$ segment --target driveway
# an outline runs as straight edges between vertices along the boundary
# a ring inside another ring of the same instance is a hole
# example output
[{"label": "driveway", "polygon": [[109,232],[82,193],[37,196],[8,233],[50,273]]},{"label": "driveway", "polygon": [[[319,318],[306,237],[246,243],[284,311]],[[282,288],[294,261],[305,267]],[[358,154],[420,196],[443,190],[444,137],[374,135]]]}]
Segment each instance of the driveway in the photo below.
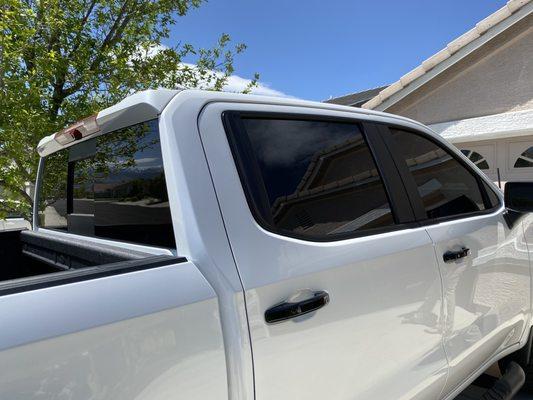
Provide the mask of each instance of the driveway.
[{"label": "driveway", "polygon": [[[456,400],[478,400],[483,394],[487,389],[476,385],[477,380],[475,383],[470,386],[463,392],[454,399]],[[520,393],[514,397],[514,400],[533,400],[533,395],[524,393]]]}]

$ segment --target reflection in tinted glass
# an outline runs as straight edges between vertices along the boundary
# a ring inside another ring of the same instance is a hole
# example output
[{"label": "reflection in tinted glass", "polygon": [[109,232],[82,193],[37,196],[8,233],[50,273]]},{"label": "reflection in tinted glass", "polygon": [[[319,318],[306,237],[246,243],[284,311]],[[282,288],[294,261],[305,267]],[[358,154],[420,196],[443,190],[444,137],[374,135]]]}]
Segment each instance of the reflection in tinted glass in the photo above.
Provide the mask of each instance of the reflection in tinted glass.
[{"label": "reflection in tinted glass", "polygon": [[[277,229],[311,237],[347,234],[354,231],[393,225],[393,218],[383,186],[372,157],[357,124],[317,121],[261,119],[243,119],[244,129],[253,154],[252,158],[245,158],[249,164],[243,167],[252,170],[256,168],[264,185],[262,191],[250,190],[256,204],[268,204],[260,211],[264,220],[274,225]],[[266,200],[258,199],[262,195]]]},{"label": "reflection in tinted glass", "polygon": [[[65,220],[70,232],[79,234],[109,238],[139,243],[170,247],[175,247],[158,133],[156,121],[150,121],[107,134],[81,143],[57,154],[68,154],[68,169],[63,179],[67,192],[66,211]],[[48,223],[50,211],[49,207],[44,210],[44,227],[57,227]],[[49,156],[46,161],[45,171],[49,170]],[[67,160],[63,155],[65,164]]]},{"label": "reflection in tinted glass", "polygon": [[484,206],[481,193],[476,179],[467,169],[440,147],[431,141],[421,136],[409,132],[393,129],[392,134],[395,141],[395,146],[402,155],[413,176],[424,205],[428,218],[435,218],[451,216],[483,210]]},{"label": "reflection in tinted glass", "polygon": [[94,236],[94,171],[92,167],[96,150],[97,139],[94,139],[75,145],[68,150],[69,160],[68,176],[69,200],[67,206],[68,214],[69,230],[76,233]]},{"label": "reflection in tinted glass", "polygon": [[487,183],[483,182],[483,185],[488,196],[488,198],[490,205],[491,208],[494,207],[498,206],[500,202],[499,199],[493,190]]}]

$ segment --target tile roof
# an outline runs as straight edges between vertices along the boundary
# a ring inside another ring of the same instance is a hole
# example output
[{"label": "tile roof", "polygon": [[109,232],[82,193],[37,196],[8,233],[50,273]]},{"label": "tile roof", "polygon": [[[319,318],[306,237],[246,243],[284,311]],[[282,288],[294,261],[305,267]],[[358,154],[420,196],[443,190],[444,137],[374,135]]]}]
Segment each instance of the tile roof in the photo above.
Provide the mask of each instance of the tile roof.
[{"label": "tile roof", "polygon": [[411,83],[429,72],[466,46],[486,33],[491,28],[499,24],[529,4],[532,0],[509,0],[506,5],[476,24],[476,26],[451,42],[446,47],[427,59],[418,66],[403,76],[397,81],[386,87],[382,88],[369,99],[359,106],[368,109],[373,109],[383,103],[393,95],[399,92]]}]

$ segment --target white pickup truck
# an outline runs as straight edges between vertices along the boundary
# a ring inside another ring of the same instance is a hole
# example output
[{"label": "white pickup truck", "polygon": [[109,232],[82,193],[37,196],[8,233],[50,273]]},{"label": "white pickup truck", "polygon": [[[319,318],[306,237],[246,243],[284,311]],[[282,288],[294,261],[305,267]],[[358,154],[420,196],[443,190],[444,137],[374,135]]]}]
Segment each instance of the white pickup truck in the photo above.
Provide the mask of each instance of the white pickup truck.
[{"label": "white pickup truck", "polygon": [[373,111],[296,100],[190,90],[142,91],[41,141],[33,229],[0,232],[0,399],[92,399],[96,400],[245,399],[271,400],[290,399],[452,399],[495,362],[513,366],[498,382],[501,398],[509,398],[522,383],[514,371],[529,370],[532,316],[532,281],[533,205],[533,185],[509,184],[506,197],[462,154],[424,126],[412,120]]}]

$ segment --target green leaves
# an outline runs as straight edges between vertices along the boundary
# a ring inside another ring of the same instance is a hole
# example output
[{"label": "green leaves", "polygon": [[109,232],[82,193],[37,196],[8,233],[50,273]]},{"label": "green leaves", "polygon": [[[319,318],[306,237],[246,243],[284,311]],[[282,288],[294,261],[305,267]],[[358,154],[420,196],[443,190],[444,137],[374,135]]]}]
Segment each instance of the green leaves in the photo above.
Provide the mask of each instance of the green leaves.
[{"label": "green leaves", "polygon": [[[36,175],[38,157],[35,149],[41,138],[60,129],[66,125],[115,103],[134,91],[162,87],[198,87],[220,91],[234,70],[234,57],[246,49],[244,44],[232,45],[229,35],[222,34],[212,49],[197,49],[188,44],[178,44],[172,47],[162,46],[162,40],[168,38],[170,26],[179,22],[179,18],[192,9],[201,6],[201,0],[3,0],[0,6],[0,200],[0,217],[15,210],[29,217],[32,203],[24,188],[29,188]],[[245,92],[258,84],[256,75]],[[196,58],[194,64],[184,63],[184,59]]]}]

